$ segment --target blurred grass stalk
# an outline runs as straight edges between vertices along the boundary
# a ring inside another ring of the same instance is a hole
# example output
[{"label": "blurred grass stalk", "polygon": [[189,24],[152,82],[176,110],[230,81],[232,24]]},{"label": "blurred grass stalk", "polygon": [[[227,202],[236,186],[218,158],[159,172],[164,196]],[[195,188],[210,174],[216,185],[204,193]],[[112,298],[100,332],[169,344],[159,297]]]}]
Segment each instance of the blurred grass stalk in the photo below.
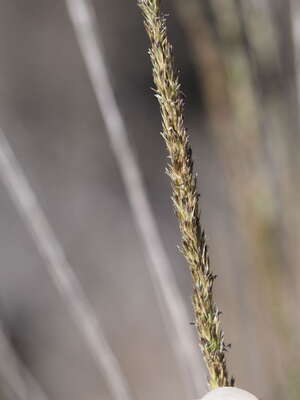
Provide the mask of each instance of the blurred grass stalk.
[{"label": "blurred grass stalk", "polygon": [[[297,87],[298,107],[300,103],[300,4],[298,0],[291,0],[290,13],[290,18],[292,25],[292,35],[294,47],[294,51],[295,67],[297,83]],[[300,113],[300,109],[298,109],[298,114]]]},{"label": "blurred grass stalk", "polygon": [[[248,58],[255,86],[259,115],[262,122],[263,145],[265,149],[264,157],[267,161],[266,165],[269,170],[269,180],[273,187],[272,201],[276,208],[273,224],[269,226],[273,231],[257,238],[262,240],[266,249],[269,243],[269,258],[270,272],[277,268],[277,283],[273,282],[270,293],[273,306],[273,315],[279,314],[276,328],[281,336],[281,347],[286,349],[283,358],[283,374],[295,363],[295,357],[294,347],[299,341],[296,333],[299,326],[300,319],[296,320],[292,315],[296,315],[298,311],[296,304],[297,290],[295,283],[297,275],[297,266],[300,259],[299,248],[298,244],[300,240],[299,179],[299,120],[297,116],[298,104],[296,88],[296,81],[294,53],[294,48],[291,34],[290,1],[280,0],[273,3],[267,2],[258,3],[252,0],[235,0],[239,17],[243,28]],[[273,77],[269,82],[265,83],[269,75]]]},{"label": "blurred grass stalk", "polygon": [[[290,322],[294,325],[290,332],[297,332],[300,327],[299,311],[297,305],[297,282],[299,287],[299,274],[297,266],[300,260],[299,244],[300,240],[300,182],[299,178],[300,168],[299,148],[300,144],[299,125],[299,93],[297,89],[297,36],[295,30],[295,26],[297,18],[297,10],[293,8],[293,0],[277,0],[273,2],[265,2],[265,8],[252,1],[236,0],[240,5],[242,17],[249,43],[250,50],[256,59],[257,83],[259,87],[264,87],[264,80],[269,75],[273,76],[271,88],[260,90],[262,116],[264,120],[267,154],[270,162],[269,166],[272,170],[270,176],[276,189],[276,196],[278,200],[278,227],[284,259],[282,265],[286,265],[288,273],[284,273],[282,268],[282,279],[286,279],[287,289],[285,295],[289,317],[293,315],[298,315],[298,319],[290,318]],[[294,337],[293,342],[290,346],[290,354],[294,354],[293,347],[299,339]]]},{"label": "blurred grass stalk", "polygon": [[[281,220],[281,234],[282,246],[292,277],[289,282],[289,286],[293,286],[293,282],[297,279],[296,266],[300,259],[299,244],[300,238],[300,212],[299,208],[300,194],[300,184],[299,175],[300,167],[299,148],[300,144],[299,127],[299,93],[297,89],[297,36],[294,28],[298,13],[292,8],[293,0],[277,0],[273,2],[265,2],[263,6],[253,1],[235,0],[239,4],[241,18],[248,41],[249,51],[255,60],[256,83],[260,97],[261,113],[265,130],[264,135],[270,166],[273,170],[270,176],[276,189],[279,208],[278,216]],[[266,89],[264,83],[268,76],[272,77]]]},{"label": "blurred grass stalk", "polygon": [[119,168],[136,226],[138,230],[145,249],[146,258],[153,284],[166,325],[166,331],[183,377],[186,391],[189,397],[204,394],[205,388],[205,380],[203,367],[197,353],[193,335],[189,322],[188,313],[181,293],[177,285],[176,280],[157,225],[155,217],[148,199],[139,164],[129,141],[129,134],[114,95],[104,57],[95,11],[90,0],[66,0],[67,7],[78,41],[79,46],[85,63],[96,99],[105,124],[108,137]]},{"label": "blurred grass stalk", "polygon": [[195,324],[199,338],[199,342],[209,375],[208,380],[211,389],[221,386],[230,386],[234,384],[234,379],[229,376],[225,354],[228,348],[224,341],[224,334],[220,324],[220,313],[214,301],[213,292],[213,285],[215,278],[211,270],[205,234],[200,222],[199,197],[197,190],[197,182],[193,167],[192,151],[186,129],[184,125],[184,104],[178,75],[174,63],[172,45],[168,42],[166,19],[162,12],[160,0],[139,0],[138,2],[143,14],[145,28],[148,34],[151,44],[149,52],[152,65],[156,96],[160,106],[163,130],[162,135],[166,144],[170,161],[168,165],[167,172],[171,180],[173,205],[177,216],[182,237],[182,243],[181,250],[187,262],[192,276],[193,290],[193,303],[195,318]]},{"label": "blurred grass stalk", "polygon": [[[294,253],[298,246],[292,241],[293,248],[284,249],[283,218],[279,212],[287,213],[297,196],[292,198],[293,182],[288,174],[292,166],[286,148],[283,126],[284,120],[276,119],[272,132],[273,137],[269,139],[281,157],[276,159],[277,169],[284,171],[285,176],[275,177],[268,163],[268,157],[265,153],[265,141],[270,127],[261,107],[266,105],[266,100],[260,91],[259,64],[264,63],[266,70],[274,60],[274,53],[278,51],[271,32],[274,27],[266,19],[266,15],[249,12],[251,7],[248,1],[245,15],[245,2],[241,0],[213,0],[208,3],[197,0],[180,1],[175,0],[175,5],[186,34],[196,68],[199,81],[204,92],[211,130],[214,134],[227,176],[228,190],[239,220],[239,226],[244,232],[252,262],[257,268],[251,276],[258,282],[262,296],[258,295],[257,307],[268,302],[258,317],[258,323],[264,325],[271,310],[271,326],[277,331],[277,339],[272,345],[265,336],[265,357],[268,361],[270,382],[274,381],[273,372],[276,364],[270,355],[278,352],[270,351],[279,345],[283,350],[291,338],[291,317],[286,311],[290,309],[289,286],[282,268],[289,260],[289,249]],[[276,199],[277,195],[274,180],[285,186],[286,196],[280,198],[281,203]],[[284,356],[286,366],[293,357],[293,351],[290,347]],[[277,371],[276,380],[281,381],[284,367]],[[208,10],[215,23],[214,28],[208,18]],[[281,109],[280,118],[287,117]],[[272,109],[269,113],[273,112],[277,118],[277,110]],[[249,301],[255,302],[253,296]]]},{"label": "blurred grass stalk", "polygon": [[46,396],[37,382],[19,358],[11,344],[9,339],[0,322],[0,356],[1,360],[0,365],[0,396],[1,400],[47,400],[47,396]]},{"label": "blurred grass stalk", "polygon": [[[293,43],[295,76],[296,83],[295,87],[297,91],[297,96],[296,111],[298,124],[296,128],[295,137],[296,137],[295,144],[290,153],[292,156],[292,187],[294,190],[292,194],[293,200],[294,200],[292,209],[290,209],[289,216],[293,223],[292,227],[294,228],[288,238],[290,243],[292,243],[294,257],[293,262],[295,266],[299,265],[300,255],[300,210],[299,206],[300,202],[300,181],[299,177],[300,171],[300,159],[299,155],[300,141],[300,85],[300,4],[298,0],[290,0],[290,13],[289,18],[292,28],[292,39]],[[300,285],[300,274],[298,268],[298,274],[296,276],[299,287]],[[300,311],[298,308],[298,321],[299,323],[298,327],[300,330]]]},{"label": "blurred grass stalk", "polygon": [[[248,51],[256,64],[252,71],[255,76],[256,90],[259,101],[261,118],[263,122],[265,142],[267,153],[265,157],[269,159],[269,178],[274,187],[273,202],[277,199],[277,222],[273,227],[273,246],[270,246],[270,265],[274,266],[274,262],[279,256],[278,269],[278,286],[281,285],[281,293],[274,284],[271,295],[278,301],[273,301],[274,313],[278,312],[278,324],[273,327],[278,329],[281,341],[280,346],[286,350],[282,355],[282,369],[284,380],[283,384],[285,393],[291,391],[297,394],[295,399],[300,397],[299,384],[295,378],[295,372],[300,361],[299,354],[293,350],[300,345],[298,333],[300,326],[298,303],[299,274],[298,269],[300,258],[299,246],[300,238],[300,182],[299,178],[300,168],[299,148],[300,144],[299,135],[299,97],[297,91],[296,45],[292,35],[293,29],[292,0],[277,0],[273,2],[258,3],[254,1],[236,0],[240,17],[248,44]],[[264,88],[264,81],[268,75],[274,76],[271,88]],[[264,235],[261,239],[268,243]]]},{"label": "blurred grass stalk", "polygon": [[84,292],[80,283],[67,260],[63,249],[55,235],[40,205],[9,144],[3,131],[0,128],[0,174],[13,202],[18,210],[32,237],[44,261],[50,277],[67,306],[85,341],[86,345],[100,372],[106,379],[112,395],[115,400],[133,400],[126,379],[122,372],[119,364],[103,332],[96,314]]}]

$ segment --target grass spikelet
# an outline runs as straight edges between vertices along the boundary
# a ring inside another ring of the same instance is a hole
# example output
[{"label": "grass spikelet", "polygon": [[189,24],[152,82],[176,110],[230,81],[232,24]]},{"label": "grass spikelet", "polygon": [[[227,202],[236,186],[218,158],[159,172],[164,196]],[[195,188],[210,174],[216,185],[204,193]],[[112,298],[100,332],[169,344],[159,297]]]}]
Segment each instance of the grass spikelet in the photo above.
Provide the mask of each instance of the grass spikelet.
[{"label": "grass spikelet", "polygon": [[151,42],[150,54],[153,70],[153,76],[162,118],[163,135],[169,154],[170,160],[167,171],[171,180],[172,190],[172,199],[182,235],[182,243],[181,250],[188,264],[192,275],[193,285],[193,305],[195,316],[195,323],[199,338],[200,345],[209,374],[209,384],[212,389],[221,386],[229,386],[234,384],[233,378],[230,378],[227,370],[225,354],[227,347],[224,342],[224,335],[220,324],[219,311],[213,299],[213,285],[215,277],[211,271],[207,245],[204,231],[200,223],[199,200],[196,184],[196,176],[193,170],[192,152],[183,118],[184,104],[177,72],[174,67],[172,47],[167,38],[166,20],[161,11],[160,0],[139,0],[138,4],[143,12],[145,27]]}]

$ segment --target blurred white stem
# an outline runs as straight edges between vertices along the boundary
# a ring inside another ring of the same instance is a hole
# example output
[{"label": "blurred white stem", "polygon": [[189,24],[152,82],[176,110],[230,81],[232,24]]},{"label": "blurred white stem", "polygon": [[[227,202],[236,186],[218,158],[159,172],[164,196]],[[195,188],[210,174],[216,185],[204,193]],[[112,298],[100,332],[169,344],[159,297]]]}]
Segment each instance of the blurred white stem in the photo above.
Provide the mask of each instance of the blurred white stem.
[{"label": "blurred white stem", "polygon": [[126,380],[121,371],[119,364],[112,351],[104,335],[100,326],[96,315],[84,293],[78,280],[66,258],[64,251],[51,228],[39,204],[37,199],[26,178],[2,130],[0,130],[0,167],[2,178],[11,196],[23,219],[32,235],[41,255],[46,262],[48,272],[69,308],[76,322],[84,337],[91,354],[100,370],[105,376],[111,391],[115,400],[131,400],[132,396],[130,395]]},{"label": "blurred white stem", "polygon": [[1,360],[0,365],[1,396],[4,396],[4,399],[23,400],[47,400],[47,398],[38,384],[27,369],[22,363],[17,356],[1,326],[0,327],[0,356]]},{"label": "blurred white stem", "polygon": [[199,351],[194,344],[194,337],[189,324],[188,314],[183,299],[176,282],[169,259],[163,245],[152,209],[148,199],[139,166],[137,160],[129,142],[128,134],[125,124],[114,95],[103,53],[94,10],[89,0],[66,0],[67,8],[71,19],[93,88],[107,131],[112,148],[120,170],[135,222],[139,231],[143,242],[154,287],[157,293],[160,306],[167,324],[167,332],[179,365],[182,371],[187,390],[191,395],[202,395],[206,386],[205,373],[200,361]]}]

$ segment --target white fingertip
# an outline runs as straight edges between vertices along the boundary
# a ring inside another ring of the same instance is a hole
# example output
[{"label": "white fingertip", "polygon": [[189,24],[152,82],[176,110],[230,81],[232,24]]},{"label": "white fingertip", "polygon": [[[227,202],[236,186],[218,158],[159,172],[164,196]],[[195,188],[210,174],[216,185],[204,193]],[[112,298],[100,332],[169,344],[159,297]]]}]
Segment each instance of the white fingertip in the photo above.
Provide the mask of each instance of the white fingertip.
[{"label": "white fingertip", "polygon": [[237,388],[231,387],[221,387],[223,388],[218,388],[206,394],[201,400],[258,400],[255,396],[248,392]]}]

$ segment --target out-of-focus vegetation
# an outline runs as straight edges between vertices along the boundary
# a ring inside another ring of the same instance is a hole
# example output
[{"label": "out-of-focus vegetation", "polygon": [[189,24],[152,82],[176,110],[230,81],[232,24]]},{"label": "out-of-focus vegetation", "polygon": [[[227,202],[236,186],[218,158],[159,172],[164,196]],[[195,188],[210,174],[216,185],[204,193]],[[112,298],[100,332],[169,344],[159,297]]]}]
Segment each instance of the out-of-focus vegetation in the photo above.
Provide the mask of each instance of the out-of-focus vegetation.
[{"label": "out-of-focus vegetation", "polygon": [[[248,304],[256,310],[254,319],[250,323],[256,325],[257,336],[255,343],[265,361],[263,375],[271,382],[273,399],[283,397],[288,393],[294,393],[295,399],[299,397],[299,380],[293,373],[299,366],[299,356],[295,350],[299,344],[298,292],[294,284],[299,278],[298,266],[300,261],[296,243],[299,239],[299,171],[299,102],[297,84],[299,70],[296,62],[299,44],[292,31],[299,29],[299,21],[289,1],[262,2],[238,0],[212,1],[189,0],[185,2],[178,0],[176,4],[180,21],[185,32],[206,106],[206,112],[209,128],[225,171],[226,186],[244,243],[243,255],[251,262],[250,274],[256,288],[248,293]],[[246,336],[244,345],[248,347]]]},{"label": "out-of-focus vegetation", "polygon": [[[300,162],[299,99],[300,77],[300,7],[295,0],[167,0],[161,4],[169,16],[168,24],[186,95],[187,123],[194,151],[195,169],[198,173],[202,214],[214,267],[219,278],[216,282],[217,303],[223,311],[222,321],[227,339],[233,344],[229,354],[229,368],[235,375],[237,384],[265,400],[299,399],[300,291]],[[86,294],[98,317],[136,398],[174,400],[192,398],[185,391],[180,367],[176,364],[147,269],[147,260],[129,208],[121,177],[108,140],[64,2],[57,0],[27,0],[23,3],[11,0],[0,0],[0,128],[4,130]],[[0,210],[1,221],[0,232],[0,314],[17,360],[30,371],[49,399],[65,400],[111,398],[104,379],[97,371],[85,343],[43,267],[43,262],[1,183]],[[168,181],[164,175],[165,153],[161,142],[159,114],[150,89],[152,85],[151,70],[146,54],[147,42],[136,2],[93,0],[105,56],[119,107],[124,117],[161,233],[178,283],[190,310],[191,285],[180,255],[175,250],[179,236],[170,206]],[[7,366],[2,362],[0,381],[6,379]]]}]

